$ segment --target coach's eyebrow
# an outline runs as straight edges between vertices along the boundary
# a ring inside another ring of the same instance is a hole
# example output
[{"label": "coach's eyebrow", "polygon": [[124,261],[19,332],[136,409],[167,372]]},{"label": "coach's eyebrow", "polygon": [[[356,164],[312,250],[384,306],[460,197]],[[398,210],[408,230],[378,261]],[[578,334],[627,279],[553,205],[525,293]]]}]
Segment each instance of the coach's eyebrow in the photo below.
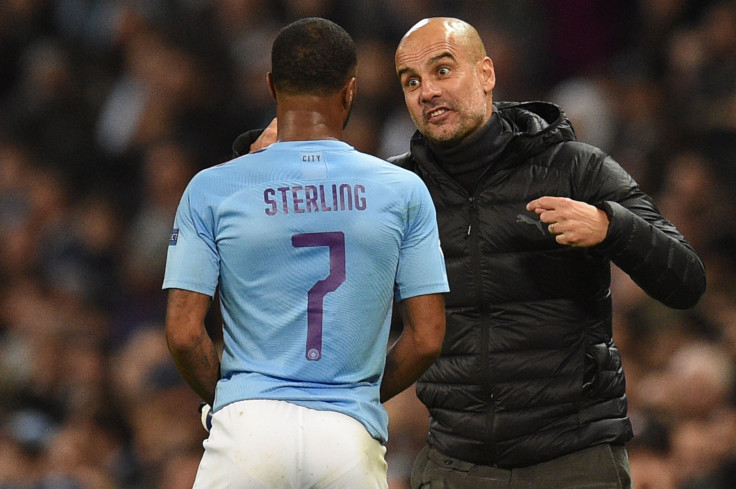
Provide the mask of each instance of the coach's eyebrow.
[{"label": "coach's eyebrow", "polygon": [[[455,56],[448,51],[439,54],[429,59],[424,65],[430,66],[446,58],[448,58],[455,61]],[[401,76],[409,72],[414,72],[414,70],[408,67],[398,70],[397,73],[398,77],[401,78]]]},{"label": "coach's eyebrow", "polygon": [[429,59],[427,63],[428,65],[432,65],[445,58],[448,58],[454,61],[455,60],[455,56],[451,53],[447,51],[442,53],[441,53]]}]

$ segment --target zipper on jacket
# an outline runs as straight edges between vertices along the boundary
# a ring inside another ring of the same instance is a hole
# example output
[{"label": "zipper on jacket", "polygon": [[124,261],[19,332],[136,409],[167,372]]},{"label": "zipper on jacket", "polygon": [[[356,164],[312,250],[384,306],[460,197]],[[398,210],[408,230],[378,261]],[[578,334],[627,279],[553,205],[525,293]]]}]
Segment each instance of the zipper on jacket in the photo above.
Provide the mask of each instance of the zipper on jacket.
[{"label": "zipper on jacket", "polygon": [[471,235],[471,232],[473,228],[473,224],[477,221],[477,208],[475,204],[475,199],[473,196],[469,196],[468,200],[470,205],[470,222],[468,223],[467,234],[468,239]]},{"label": "zipper on jacket", "polygon": [[489,326],[487,318],[488,309],[484,299],[481,263],[480,237],[475,229],[477,229],[478,217],[478,209],[476,200],[473,195],[469,197],[470,211],[470,220],[467,231],[469,240],[469,246],[475,293],[475,301],[480,314],[481,322],[481,360],[483,363],[483,384],[491,391],[490,374],[487,367],[489,342]]},{"label": "zipper on jacket", "polygon": [[482,283],[480,237],[477,232],[478,214],[477,202],[475,196],[469,196],[468,200],[470,207],[470,218],[467,230],[467,236],[470,240],[469,246],[471,259],[471,265],[473,270],[476,295],[475,300],[480,313],[481,354],[480,355],[482,371],[482,381],[488,393],[488,399],[489,409],[486,420],[486,430],[488,434],[488,444],[490,449],[489,458],[489,465],[494,465],[497,458],[497,449],[495,443],[495,409],[489,364],[490,330],[488,308],[484,300]]}]

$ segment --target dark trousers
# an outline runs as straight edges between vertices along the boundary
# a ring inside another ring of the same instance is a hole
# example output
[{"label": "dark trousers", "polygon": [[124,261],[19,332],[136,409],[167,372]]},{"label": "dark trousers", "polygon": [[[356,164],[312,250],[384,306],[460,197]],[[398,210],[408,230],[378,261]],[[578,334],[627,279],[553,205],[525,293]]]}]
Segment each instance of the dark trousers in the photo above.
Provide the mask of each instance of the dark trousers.
[{"label": "dark trousers", "polygon": [[477,465],[449,457],[430,447],[425,447],[417,456],[411,475],[411,489],[582,489],[586,488],[607,489],[631,489],[632,485],[627,452],[624,447],[613,445],[600,445],[569,454],[550,461],[531,466],[507,470],[481,465]]}]

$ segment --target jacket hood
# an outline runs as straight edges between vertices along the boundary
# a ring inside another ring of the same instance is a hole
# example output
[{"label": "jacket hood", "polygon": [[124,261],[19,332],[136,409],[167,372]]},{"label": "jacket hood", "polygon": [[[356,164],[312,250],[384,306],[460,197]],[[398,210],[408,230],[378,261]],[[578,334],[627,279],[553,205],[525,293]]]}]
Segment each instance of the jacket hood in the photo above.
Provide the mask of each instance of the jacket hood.
[{"label": "jacket hood", "polygon": [[[501,157],[503,167],[513,166],[542,152],[550,146],[567,141],[576,141],[574,130],[568,118],[559,106],[548,102],[538,101],[529,102],[494,102],[494,111],[500,119],[503,129],[502,137],[498,137],[498,144],[502,146],[491,151]],[[411,154],[418,162],[431,160],[428,149],[428,143],[422,134],[416,131],[411,140],[411,152],[403,155],[388,159],[401,166],[407,166]]]},{"label": "jacket hood", "polygon": [[515,136],[511,139],[506,149],[517,155],[515,159],[532,157],[552,145],[567,141],[573,141],[577,139],[573,128],[569,119],[559,106],[551,103],[534,101],[535,102],[499,102],[494,104],[494,109],[504,123]]}]

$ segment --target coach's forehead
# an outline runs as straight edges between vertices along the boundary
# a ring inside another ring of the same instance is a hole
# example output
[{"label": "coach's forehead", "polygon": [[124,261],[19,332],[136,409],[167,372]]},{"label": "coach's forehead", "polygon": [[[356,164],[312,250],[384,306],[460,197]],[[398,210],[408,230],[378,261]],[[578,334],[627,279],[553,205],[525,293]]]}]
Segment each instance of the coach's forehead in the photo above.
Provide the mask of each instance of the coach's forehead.
[{"label": "coach's forehead", "polygon": [[402,38],[397,49],[395,59],[397,68],[400,64],[418,62],[421,58],[438,51],[447,51],[456,56],[466,55],[474,59],[485,56],[485,51],[480,38],[474,28],[462,20],[451,18],[432,18],[422,20],[413,26]]}]

